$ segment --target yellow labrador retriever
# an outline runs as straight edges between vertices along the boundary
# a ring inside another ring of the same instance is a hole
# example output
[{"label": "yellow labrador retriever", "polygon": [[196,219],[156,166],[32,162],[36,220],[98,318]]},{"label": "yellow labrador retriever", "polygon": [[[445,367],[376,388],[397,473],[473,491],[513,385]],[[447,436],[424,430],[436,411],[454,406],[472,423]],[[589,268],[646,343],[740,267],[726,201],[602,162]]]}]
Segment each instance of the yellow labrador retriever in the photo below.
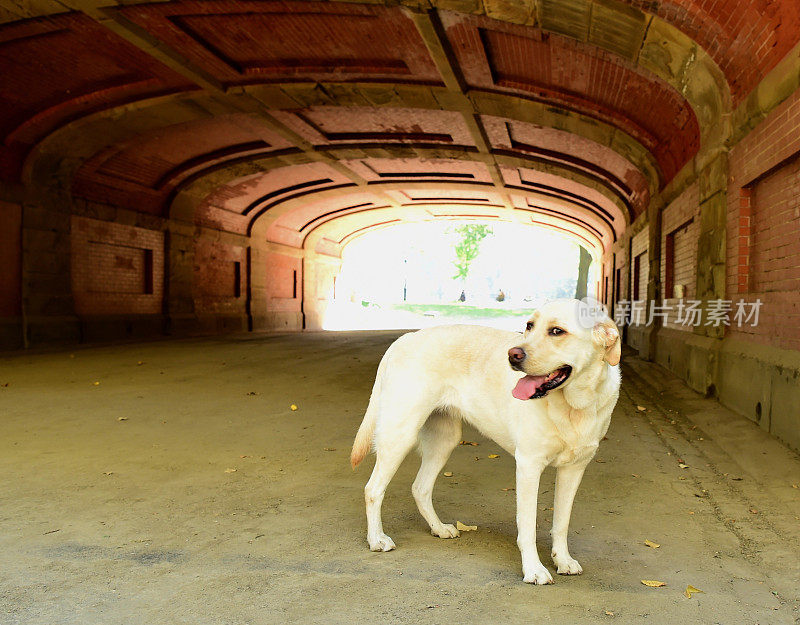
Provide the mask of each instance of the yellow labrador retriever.
[{"label": "yellow labrador retriever", "polygon": [[416,444],[423,460],[411,491],[433,534],[446,539],[460,535],[454,525],[442,523],[432,505],[433,483],[461,438],[461,419],[466,420],[513,455],[516,461],[517,524],[524,582],[536,584],[553,583],[553,578],[540,560],[535,542],[538,487],[541,473],[549,465],[557,467],[552,538],[552,557],[559,574],[581,574],[582,567],[568,552],[567,533],[573,501],[582,476],[607,431],[620,388],[620,339],[617,327],[605,313],[577,300],[558,300],[545,305],[531,315],[524,334],[466,325],[437,327],[406,334],[392,344],[381,361],[366,414],[356,436],[350,460],[355,469],[373,445],[378,458],[365,489],[368,543],[372,551],[390,551],[396,546],[382,528],[381,507],[386,488],[406,454]]}]

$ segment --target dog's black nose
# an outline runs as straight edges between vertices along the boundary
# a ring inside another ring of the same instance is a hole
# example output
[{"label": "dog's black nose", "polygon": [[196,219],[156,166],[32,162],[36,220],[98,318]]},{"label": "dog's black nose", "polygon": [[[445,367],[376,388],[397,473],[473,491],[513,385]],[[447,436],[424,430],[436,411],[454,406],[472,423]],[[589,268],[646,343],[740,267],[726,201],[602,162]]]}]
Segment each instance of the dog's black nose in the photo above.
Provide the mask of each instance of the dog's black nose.
[{"label": "dog's black nose", "polygon": [[518,347],[514,347],[508,350],[508,358],[511,365],[517,365],[521,364],[524,360],[526,356],[525,352],[522,348]]}]

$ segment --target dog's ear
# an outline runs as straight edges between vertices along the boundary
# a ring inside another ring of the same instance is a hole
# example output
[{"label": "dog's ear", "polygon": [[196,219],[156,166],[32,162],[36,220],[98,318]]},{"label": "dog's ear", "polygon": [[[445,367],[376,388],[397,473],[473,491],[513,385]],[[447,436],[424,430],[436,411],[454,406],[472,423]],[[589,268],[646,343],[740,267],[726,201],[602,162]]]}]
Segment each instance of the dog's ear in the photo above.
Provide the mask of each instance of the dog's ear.
[{"label": "dog's ear", "polygon": [[593,329],[593,338],[598,345],[602,346],[605,350],[604,360],[613,366],[620,362],[621,354],[621,342],[619,330],[614,322],[609,319],[596,323]]}]

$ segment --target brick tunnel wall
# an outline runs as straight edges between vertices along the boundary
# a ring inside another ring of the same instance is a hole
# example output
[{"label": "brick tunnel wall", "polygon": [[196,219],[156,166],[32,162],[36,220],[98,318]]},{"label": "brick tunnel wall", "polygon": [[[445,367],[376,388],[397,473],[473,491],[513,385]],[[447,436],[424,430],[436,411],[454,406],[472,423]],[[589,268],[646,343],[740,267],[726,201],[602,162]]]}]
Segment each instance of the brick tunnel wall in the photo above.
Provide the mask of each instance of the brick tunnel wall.
[{"label": "brick tunnel wall", "polygon": [[157,231],[73,216],[71,230],[71,266],[72,288],[76,313],[82,316],[123,315],[158,315],[162,313],[163,291],[164,234]]},{"label": "brick tunnel wall", "polygon": [[[338,268],[337,258],[318,261],[298,249],[270,250],[269,245],[238,235],[209,231],[159,218],[141,217],[126,211],[115,214],[123,223],[78,215],[64,216],[63,212],[42,207],[27,207],[30,223],[23,228],[23,206],[3,201],[0,216],[0,350],[24,347],[26,335],[30,345],[138,339],[167,335],[180,336],[248,330],[300,330],[322,322],[325,300]],[[310,265],[315,282],[306,285],[303,271]],[[303,310],[304,293],[312,320],[306,323]],[[108,208],[93,204],[93,214],[107,214]],[[318,297],[316,286],[324,291]],[[321,269],[312,270],[321,261]]]},{"label": "brick tunnel wall", "polygon": [[730,328],[729,336],[785,349],[800,350],[800,91],[796,91],[735,147],[730,152],[730,184],[728,190],[727,250],[727,287],[730,293],[747,301],[759,299],[764,303],[758,327]]},{"label": "brick tunnel wall", "polygon": [[[675,307],[680,299],[676,294],[676,287],[684,299],[692,300],[696,295],[697,245],[699,233],[699,209],[698,184],[691,185],[663,210],[661,234],[661,282],[664,287],[663,297],[668,305]],[[664,326],[679,331],[692,332],[691,326],[678,321],[677,311],[669,311],[668,317],[664,322]]]},{"label": "brick tunnel wall", "polygon": [[[800,381],[800,90],[795,91],[740,139],[728,152],[673,194],[660,213],[660,223],[641,223],[642,217],[613,249],[623,289],[614,300],[634,300],[638,257],[639,297],[646,297],[645,280],[661,299],[658,303],[673,307],[666,319],[654,329],[632,324],[626,332],[627,342],[645,356],[672,370],[697,390],[718,397],[722,403],[758,423],[795,449],[800,449],[800,405],[796,400]],[[677,306],[695,300],[702,300],[703,316],[699,326],[677,320]],[[727,324],[708,324],[709,300],[732,301]],[[644,273],[654,228],[660,244],[659,278]],[[745,315],[751,312],[749,305],[761,301],[758,323],[735,318],[739,299],[746,304]]]},{"label": "brick tunnel wall", "polygon": [[193,267],[194,275],[194,297],[195,311],[204,330],[212,332],[221,332],[246,329],[245,317],[246,313],[246,251],[244,247],[215,241],[200,240],[196,243]]}]

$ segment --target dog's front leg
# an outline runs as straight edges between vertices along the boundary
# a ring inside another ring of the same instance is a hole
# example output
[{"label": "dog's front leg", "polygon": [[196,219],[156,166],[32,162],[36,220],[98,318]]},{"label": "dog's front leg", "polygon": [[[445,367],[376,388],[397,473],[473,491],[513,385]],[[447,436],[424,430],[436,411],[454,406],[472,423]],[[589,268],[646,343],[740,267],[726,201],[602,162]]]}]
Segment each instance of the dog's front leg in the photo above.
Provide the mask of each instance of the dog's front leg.
[{"label": "dog's front leg", "polygon": [[529,457],[516,454],[516,481],[518,537],[517,542],[522,555],[523,580],[528,583],[537,584],[549,584],[554,582],[550,573],[541,562],[538,553],[536,543],[536,526],[538,493],[540,478],[546,464],[541,458]]},{"label": "dog's front leg", "polygon": [[582,573],[582,567],[569,553],[567,542],[568,529],[574,498],[586,467],[586,464],[560,466],[557,470],[555,489],[553,526],[551,531],[552,541],[552,555],[558,574],[567,575],[574,575]]}]

